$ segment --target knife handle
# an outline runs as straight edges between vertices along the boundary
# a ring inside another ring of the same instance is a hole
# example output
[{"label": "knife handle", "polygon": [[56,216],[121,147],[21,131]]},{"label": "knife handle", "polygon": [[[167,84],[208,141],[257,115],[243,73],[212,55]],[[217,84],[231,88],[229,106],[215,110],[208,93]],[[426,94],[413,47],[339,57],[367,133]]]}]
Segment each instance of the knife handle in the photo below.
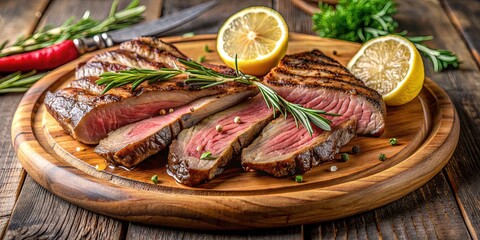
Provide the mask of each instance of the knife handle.
[{"label": "knife handle", "polygon": [[101,33],[103,34],[99,34],[92,36],[94,37],[86,38],[82,38],[73,40],[73,42],[79,53],[82,54],[96,50],[105,48],[110,47],[114,45],[114,43],[111,37],[106,33]]}]

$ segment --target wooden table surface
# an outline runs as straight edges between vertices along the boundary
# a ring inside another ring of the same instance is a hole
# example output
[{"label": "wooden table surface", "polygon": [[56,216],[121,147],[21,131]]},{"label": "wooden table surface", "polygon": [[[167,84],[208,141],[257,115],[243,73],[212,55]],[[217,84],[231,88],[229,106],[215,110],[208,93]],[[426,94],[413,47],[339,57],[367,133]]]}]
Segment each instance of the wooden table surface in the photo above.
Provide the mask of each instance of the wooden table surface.
[{"label": "wooden table surface", "polygon": [[[395,16],[400,24],[400,29],[407,29],[411,35],[432,35],[436,38],[428,44],[434,47],[448,49],[457,53],[462,62],[461,69],[434,73],[430,62],[425,60],[427,75],[445,89],[455,105],[461,120],[461,133],[459,143],[453,157],[441,172],[423,187],[392,203],[372,211],[339,220],[317,224],[277,229],[231,232],[207,232],[148,226],[118,220],[88,211],[63,201],[34,182],[22,168],[16,157],[10,138],[12,117],[23,94],[12,94],[0,95],[0,212],[0,236],[7,239],[52,239],[180,239],[224,239],[228,238],[247,239],[382,239],[406,238],[421,239],[477,239],[480,235],[480,82],[480,24],[480,1],[476,0],[398,0],[399,13]],[[0,42],[8,39],[13,40],[20,34],[30,34],[47,24],[58,25],[71,16],[80,18],[87,9],[95,19],[107,16],[112,0],[1,0],[0,5]],[[232,1],[222,0],[218,6],[199,18],[172,31],[167,35],[180,35],[187,32],[204,33],[215,33],[226,18],[242,8],[253,5],[264,5],[272,7],[282,14],[293,32],[314,34],[310,17],[286,0],[254,0]],[[153,19],[199,3],[203,0],[140,0],[147,8],[145,19]],[[127,5],[129,0],[121,0],[120,8]]]}]

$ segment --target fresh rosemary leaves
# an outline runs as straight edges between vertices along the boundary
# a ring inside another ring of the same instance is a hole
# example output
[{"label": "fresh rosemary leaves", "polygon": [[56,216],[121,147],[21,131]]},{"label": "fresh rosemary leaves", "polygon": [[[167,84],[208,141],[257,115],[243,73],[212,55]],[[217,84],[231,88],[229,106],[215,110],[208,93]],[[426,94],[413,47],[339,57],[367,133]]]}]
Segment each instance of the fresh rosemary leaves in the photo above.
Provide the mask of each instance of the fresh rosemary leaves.
[{"label": "fresh rosemary leaves", "polygon": [[96,83],[99,85],[106,85],[103,94],[113,88],[129,84],[132,84],[132,90],[134,90],[142,83],[146,81],[150,83],[161,81],[166,81],[183,73],[188,77],[183,81],[187,84],[198,86],[203,89],[230,82],[235,82],[250,85],[254,85],[258,88],[264,99],[268,107],[273,109],[274,117],[277,111],[284,115],[285,119],[290,113],[295,121],[297,127],[299,127],[299,121],[306,129],[310,135],[314,134],[312,124],[326,131],[331,131],[330,121],[321,115],[336,116],[340,115],[326,112],[321,110],[310,109],[288,101],[280,96],[274,90],[260,82],[257,77],[245,74],[238,70],[237,60],[235,60],[235,76],[221,74],[194,61],[188,60],[178,59],[179,62],[184,65],[185,69],[175,68],[164,68],[157,70],[133,69],[114,72],[107,72],[100,75],[100,79]]},{"label": "fresh rosemary leaves", "polygon": [[126,8],[119,11],[117,11],[118,0],[114,0],[112,4],[108,17],[102,21],[95,20],[90,17],[89,11],[85,12],[84,16],[75,23],[73,17],[69,19],[60,26],[55,28],[47,26],[30,37],[19,36],[17,40],[11,45],[7,47],[7,41],[0,43],[0,57],[6,56],[14,54],[32,51],[54,45],[69,39],[74,39],[84,37],[90,37],[97,34],[129,26],[138,22],[142,19],[142,14],[146,8],[145,6],[139,6],[140,0],[132,0]]},{"label": "fresh rosemary leaves", "polygon": [[26,92],[30,86],[31,86],[37,81],[47,74],[48,73],[44,73],[36,74],[37,72],[34,70],[27,73],[22,74],[21,72],[16,72],[6,76],[2,78],[0,78],[0,94],[7,93],[11,93]]},{"label": "fresh rosemary leaves", "polygon": [[364,42],[377,37],[392,34],[398,34],[404,36],[415,44],[415,45],[420,52],[431,60],[435,72],[439,72],[448,67],[454,68],[458,68],[460,62],[457,56],[452,52],[447,50],[433,49],[426,46],[423,42],[433,39],[433,36],[419,37],[406,37],[406,31],[397,33],[398,22],[393,17],[397,11],[395,4],[393,0],[340,0],[335,8],[326,4],[318,4],[321,10],[312,16],[314,28],[320,36],[330,38],[335,38],[349,41]]}]

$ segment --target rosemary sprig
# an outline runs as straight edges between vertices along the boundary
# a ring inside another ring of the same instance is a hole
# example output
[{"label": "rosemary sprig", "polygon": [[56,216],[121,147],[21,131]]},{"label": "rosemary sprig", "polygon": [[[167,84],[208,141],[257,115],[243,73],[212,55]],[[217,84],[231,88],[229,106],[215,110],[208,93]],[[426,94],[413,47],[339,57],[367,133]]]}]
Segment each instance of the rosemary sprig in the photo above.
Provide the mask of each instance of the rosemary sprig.
[{"label": "rosemary sprig", "polygon": [[84,37],[90,37],[94,35],[108,31],[122,28],[139,22],[142,18],[142,14],[146,8],[145,6],[139,6],[140,0],[132,0],[126,8],[119,11],[117,11],[118,0],[115,0],[112,4],[109,16],[102,21],[95,20],[90,17],[90,11],[85,12],[85,13],[81,19],[75,22],[73,17],[64,22],[61,26],[54,28],[47,26],[29,37],[19,36],[13,44],[7,47],[6,46],[8,42],[6,41],[0,44],[0,57],[36,50],[60,43],[61,42],[68,39],[74,39]]},{"label": "rosemary sprig", "polygon": [[37,81],[43,77],[46,73],[35,74],[37,73],[34,69],[33,71],[23,74],[20,72],[16,72],[6,76],[2,78],[0,78],[0,94],[7,93],[11,93],[26,92],[30,86],[31,86]]},{"label": "rosemary sprig", "polygon": [[245,74],[239,71],[236,58],[235,59],[235,76],[221,74],[192,60],[177,59],[184,66],[184,70],[178,67],[174,69],[168,68],[164,68],[157,70],[133,69],[116,72],[107,72],[100,75],[100,79],[96,83],[99,85],[107,85],[103,93],[113,88],[122,86],[128,84],[132,84],[132,90],[134,90],[142,83],[146,81],[150,83],[161,81],[166,81],[183,73],[188,77],[183,81],[187,84],[198,86],[203,89],[230,82],[235,82],[250,85],[254,85],[258,88],[264,99],[268,107],[272,109],[275,117],[277,111],[284,115],[285,119],[290,113],[295,121],[297,128],[299,127],[299,123],[305,127],[309,134],[313,135],[313,124],[322,129],[327,131],[331,130],[330,121],[321,115],[336,116],[340,115],[319,110],[306,108],[298,104],[292,103],[283,98],[271,88],[261,83],[257,77]]}]

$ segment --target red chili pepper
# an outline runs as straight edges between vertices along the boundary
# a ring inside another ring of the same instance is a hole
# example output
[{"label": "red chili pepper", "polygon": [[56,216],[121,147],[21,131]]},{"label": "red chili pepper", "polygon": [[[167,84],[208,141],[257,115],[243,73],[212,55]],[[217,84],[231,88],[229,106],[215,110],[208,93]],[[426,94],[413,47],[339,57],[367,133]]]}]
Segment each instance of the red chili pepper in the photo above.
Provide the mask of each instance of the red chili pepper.
[{"label": "red chili pepper", "polygon": [[47,70],[55,68],[71,61],[77,58],[79,54],[72,40],[67,40],[62,43],[34,51],[0,58],[0,72],[28,71],[31,70]]}]

